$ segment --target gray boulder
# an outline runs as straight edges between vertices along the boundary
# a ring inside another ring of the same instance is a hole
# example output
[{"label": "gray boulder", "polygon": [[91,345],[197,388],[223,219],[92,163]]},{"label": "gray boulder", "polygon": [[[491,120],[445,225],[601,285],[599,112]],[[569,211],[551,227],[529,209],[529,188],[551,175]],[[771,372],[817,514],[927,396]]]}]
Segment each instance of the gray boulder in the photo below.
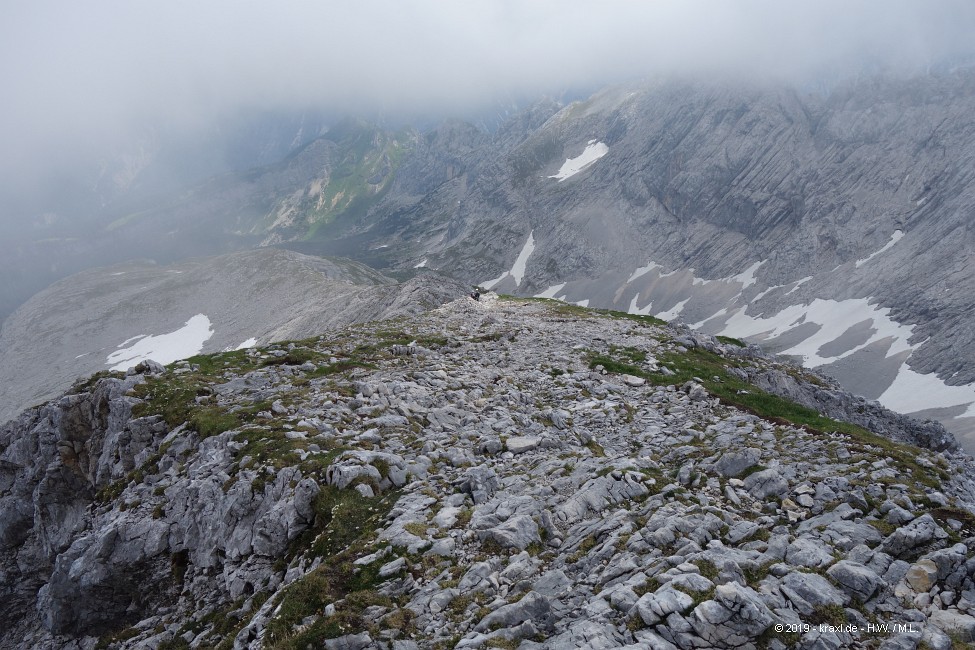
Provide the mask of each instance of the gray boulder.
[{"label": "gray boulder", "polygon": [[750,588],[732,582],[716,587],[714,599],[703,602],[695,608],[689,619],[694,631],[712,647],[719,648],[737,648],[743,646],[759,636],[775,621],[775,617],[756,592]]},{"label": "gray boulder", "polygon": [[738,476],[748,468],[757,464],[761,455],[759,449],[749,448],[742,451],[734,451],[725,453],[715,464],[715,469],[718,473],[727,478],[733,478]]},{"label": "gray boulder", "polygon": [[869,600],[883,583],[882,579],[872,570],[862,564],[847,560],[841,560],[828,569],[827,573],[839,586],[845,592],[851,597],[862,603]]},{"label": "gray boulder", "polygon": [[880,550],[894,557],[903,559],[912,555],[916,556],[922,547],[936,540],[946,539],[948,535],[944,530],[940,528],[930,514],[925,514],[906,525],[896,530],[882,542]]},{"label": "gray boulder", "polygon": [[778,497],[784,494],[788,489],[788,482],[774,469],[767,469],[752,474],[745,479],[744,486],[756,499],[765,499],[773,496]]},{"label": "gray boulder", "polygon": [[507,439],[506,444],[507,450],[515,454],[524,453],[536,449],[540,445],[541,439],[535,436],[512,436]]},{"label": "gray boulder", "polygon": [[807,616],[812,614],[817,608],[825,606],[844,606],[849,603],[850,597],[845,593],[839,590],[823,577],[817,574],[798,572],[793,572],[783,578],[780,587],[783,593],[793,604],[800,613]]},{"label": "gray boulder", "polygon": [[538,526],[529,515],[515,515],[500,525],[483,531],[477,531],[481,540],[492,540],[505,548],[515,548],[523,550],[533,543],[541,541]]},{"label": "gray boulder", "polygon": [[665,585],[652,593],[645,594],[638,600],[634,606],[635,611],[646,625],[655,625],[674,612],[682,613],[688,610],[693,604],[693,599],[687,594],[669,585]]},{"label": "gray boulder", "polygon": [[460,491],[471,495],[472,499],[475,504],[486,503],[498,488],[498,478],[494,470],[482,465],[471,468],[464,477],[455,483]]},{"label": "gray boulder", "polygon": [[484,617],[474,628],[476,632],[483,632],[493,629],[510,628],[530,620],[537,628],[551,630],[555,619],[549,599],[531,590],[519,601],[501,607]]}]

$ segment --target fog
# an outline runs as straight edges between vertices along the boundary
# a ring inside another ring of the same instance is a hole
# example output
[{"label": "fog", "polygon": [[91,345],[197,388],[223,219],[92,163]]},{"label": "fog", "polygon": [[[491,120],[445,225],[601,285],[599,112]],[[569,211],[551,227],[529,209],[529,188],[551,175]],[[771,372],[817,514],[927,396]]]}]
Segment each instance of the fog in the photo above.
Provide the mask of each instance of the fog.
[{"label": "fog", "polygon": [[271,110],[311,107],[345,112],[378,111],[392,114],[463,113],[502,96],[556,94],[568,88],[588,88],[645,75],[705,73],[803,81],[834,77],[868,68],[907,73],[972,54],[975,29],[975,4],[965,0],[916,2],[776,1],[615,1],[541,0],[376,2],[336,2],[142,1],[6,3],[0,10],[0,139],[4,145],[0,173],[7,182],[21,185],[82,153],[107,149],[149,125],[174,131],[209,128],[210,122],[238,109]]}]

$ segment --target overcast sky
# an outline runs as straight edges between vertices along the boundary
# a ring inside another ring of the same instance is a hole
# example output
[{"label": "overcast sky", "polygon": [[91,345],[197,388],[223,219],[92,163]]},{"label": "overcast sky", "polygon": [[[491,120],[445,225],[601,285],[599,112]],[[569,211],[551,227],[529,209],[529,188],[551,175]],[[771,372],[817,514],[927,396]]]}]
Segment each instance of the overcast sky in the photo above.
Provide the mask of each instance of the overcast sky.
[{"label": "overcast sky", "polygon": [[877,64],[900,70],[917,70],[946,57],[969,53],[975,44],[975,3],[967,0],[870,1],[717,1],[530,0],[378,1],[216,0],[10,1],[0,7],[0,175],[33,174],[56,156],[67,156],[143,124],[198,125],[234,109],[318,106],[342,110],[463,111],[502,94],[551,93],[661,73],[713,72],[802,80]]}]

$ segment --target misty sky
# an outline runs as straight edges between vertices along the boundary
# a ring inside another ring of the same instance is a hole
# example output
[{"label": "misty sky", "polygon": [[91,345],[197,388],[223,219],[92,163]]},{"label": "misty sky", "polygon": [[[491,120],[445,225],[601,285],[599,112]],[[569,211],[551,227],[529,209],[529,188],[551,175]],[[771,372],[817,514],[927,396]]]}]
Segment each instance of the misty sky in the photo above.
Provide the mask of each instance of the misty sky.
[{"label": "misty sky", "polygon": [[975,42],[975,1],[745,1],[501,0],[348,2],[125,0],[87,2],[4,1],[0,10],[0,151],[0,174],[7,179],[29,176],[52,164],[148,125],[195,128],[238,108],[261,109],[321,107],[343,111],[463,112],[504,94],[557,94],[567,88],[586,88],[647,75],[703,72],[803,80],[846,73],[866,65],[911,72],[948,57],[970,54]]}]

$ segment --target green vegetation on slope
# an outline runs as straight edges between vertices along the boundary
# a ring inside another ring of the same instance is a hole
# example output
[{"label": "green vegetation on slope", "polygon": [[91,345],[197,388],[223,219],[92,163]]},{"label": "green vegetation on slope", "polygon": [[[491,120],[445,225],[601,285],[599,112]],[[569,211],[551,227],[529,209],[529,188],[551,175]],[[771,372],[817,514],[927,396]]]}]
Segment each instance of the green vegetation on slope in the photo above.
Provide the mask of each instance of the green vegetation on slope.
[{"label": "green vegetation on slope", "polygon": [[[588,359],[591,369],[601,365],[607,372],[642,377],[654,385],[681,385],[689,381],[699,381],[709,392],[724,403],[773,421],[807,428],[820,433],[835,432],[849,436],[861,445],[877,447],[893,458],[912,479],[930,487],[940,487],[931,470],[916,463],[917,450],[911,446],[895,442],[852,423],[835,420],[785,398],[767,393],[729,372],[729,368],[736,367],[737,363],[712,352],[699,349],[691,349],[684,353],[668,352],[658,357],[658,362],[675,372],[672,377],[634,365],[634,357],[617,349],[608,354],[590,353]],[[937,478],[948,479],[939,469]]]},{"label": "green vegetation on slope", "polygon": [[354,222],[366,216],[369,210],[381,200],[388,190],[395,172],[411,147],[408,132],[401,132],[391,136],[379,130],[358,122],[350,121],[332,130],[328,137],[339,145],[342,157],[323,180],[319,193],[306,199],[312,202],[306,209],[306,218],[309,224],[303,240],[314,240],[325,236],[324,229],[340,220],[346,223]]}]

